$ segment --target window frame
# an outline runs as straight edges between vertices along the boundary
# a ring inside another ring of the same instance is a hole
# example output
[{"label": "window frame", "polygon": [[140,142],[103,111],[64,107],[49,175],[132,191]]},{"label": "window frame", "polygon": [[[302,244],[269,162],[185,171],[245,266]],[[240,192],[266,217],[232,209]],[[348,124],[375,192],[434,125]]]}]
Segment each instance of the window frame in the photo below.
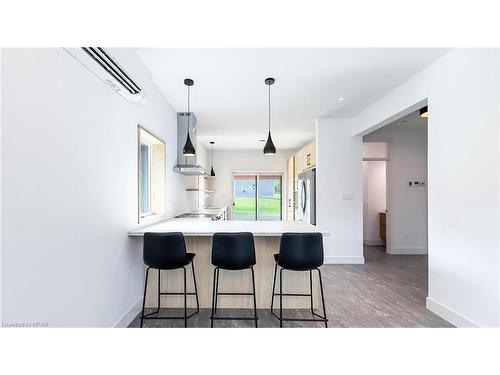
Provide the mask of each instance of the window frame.
[{"label": "window frame", "polygon": [[[137,220],[138,224],[143,224],[148,221],[165,216],[166,208],[166,186],[167,146],[165,141],[138,123],[137,128],[137,142],[136,146],[137,158]],[[149,200],[150,212],[141,212],[141,147],[142,143],[148,147],[149,188]],[[155,167],[155,161],[157,158],[153,149],[155,145],[161,145],[161,160],[162,165],[160,169]],[[155,187],[158,180],[160,183],[161,191],[156,193]]]},{"label": "window frame", "polygon": [[[144,218],[155,214],[152,209],[152,153],[151,148],[152,150],[152,145],[145,141],[140,140],[139,145],[139,205],[139,215],[140,219],[144,219]],[[141,180],[142,175],[141,170],[142,165],[141,160],[142,147],[143,145],[147,147],[148,160],[147,164],[148,172],[148,190],[147,194],[148,198],[149,211],[145,212],[142,211],[141,202],[142,198],[141,193],[142,192],[141,188],[142,178]]]},{"label": "window frame", "polygon": [[256,205],[255,212],[255,219],[252,221],[264,221],[259,219],[259,184],[260,176],[280,176],[280,221],[284,221],[283,219],[284,215],[283,198],[284,194],[286,194],[285,187],[283,183],[285,176],[284,172],[260,171],[232,171],[231,176],[231,217],[233,212],[234,206],[234,198],[235,194],[234,187],[234,176],[255,176],[256,189],[255,192]]}]

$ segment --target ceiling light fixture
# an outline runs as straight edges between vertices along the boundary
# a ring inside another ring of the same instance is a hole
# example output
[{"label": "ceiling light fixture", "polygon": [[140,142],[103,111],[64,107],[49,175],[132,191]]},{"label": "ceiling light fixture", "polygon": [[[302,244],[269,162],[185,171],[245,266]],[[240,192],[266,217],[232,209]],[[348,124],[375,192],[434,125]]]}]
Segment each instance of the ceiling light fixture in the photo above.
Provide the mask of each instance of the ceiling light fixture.
[{"label": "ceiling light fixture", "polygon": [[344,101],[344,98],[343,97],[339,97],[338,100],[340,102]]},{"label": "ceiling light fixture", "polygon": [[428,106],[426,106],[420,109],[420,117],[423,118],[428,118]]},{"label": "ceiling light fixture", "polygon": [[215,143],[214,141],[210,141],[210,143],[212,147],[212,160],[211,165],[212,165],[210,173],[210,177],[211,176],[215,177],[215,174],[213,166],[213,146]]},{"label": "ceiling light fixture", "polygon": [[185,144],[183,148],[183,155],[186,156],[195,156],[196,152],[194,147],[191,141],[189,133],[190,129],[190,120],[191,116],[190,107],[190,87],[194,85],[194,81],[191,79],[186,79],[185,78],[184,83],[187,87],[187,100],[188,104],[187,111],[188,116],[187,136]]},{"label": "ceiling light fixture", "polygon": [[272,140],[271,135],[270,129],[271,123],[271,85],[273,85],[276,79],[272,78],[268,78],[266,79],[265,80],[265,84],[268,85],[268,102],[269,106],[268,109],[268,138],[263,151],[264,155],[275,155],[276,153],[276,148]]}]

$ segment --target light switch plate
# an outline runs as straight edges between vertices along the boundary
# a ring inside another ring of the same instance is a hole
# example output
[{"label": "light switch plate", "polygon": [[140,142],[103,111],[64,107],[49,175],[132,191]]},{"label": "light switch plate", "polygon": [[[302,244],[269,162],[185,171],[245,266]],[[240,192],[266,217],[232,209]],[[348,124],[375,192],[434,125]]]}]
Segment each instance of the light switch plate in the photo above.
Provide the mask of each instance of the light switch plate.
[{"label": "light switch plate", "polygon": [[417,189],[421,189],[426,187],[426,182],[424,178],[420,177],[421,178],[411,178],[408,180],[407,181],[407,189],[411,189],[412,190]]}]

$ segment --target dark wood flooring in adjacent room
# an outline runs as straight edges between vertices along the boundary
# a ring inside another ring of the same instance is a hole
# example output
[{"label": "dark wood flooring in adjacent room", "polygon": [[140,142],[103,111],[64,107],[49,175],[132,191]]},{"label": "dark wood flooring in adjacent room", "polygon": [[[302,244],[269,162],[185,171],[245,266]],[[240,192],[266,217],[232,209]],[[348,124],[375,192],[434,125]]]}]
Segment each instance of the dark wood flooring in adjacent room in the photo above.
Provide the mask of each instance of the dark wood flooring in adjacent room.
[{"label": "dark wood flooring in adjacent room", "polygon": [[[330,327],[452,327],[452,325],[425,308],[425,298],[427,294],[427,256],[419,255],[387,255],[383,247],[365,246],[364,252],[365,258],[365,265],[324,265],[322,268],[326,307]],[[201,309],[200,313],[188,320],[188,327],[210,327],[210,309]],[[258,310],[259,327],[279,327],[279,322],[271,315],[270,310]],[[183,327],[183,320],[146,320],[143,327]],[[216,327],[253,327],[253,321],[216,321]],[[292,322],[285,322],[283,327],[325,327],[320,323]],[[310,310],[287,310],[284,316],[310,317]],[[252,314],[251,310],[233,310],[231,311],[221,311],[221,315]],[[183,315],[183,309],[161,309],[163,315]],[[138,315],[128,327],[139,327],[140,320]]]}]

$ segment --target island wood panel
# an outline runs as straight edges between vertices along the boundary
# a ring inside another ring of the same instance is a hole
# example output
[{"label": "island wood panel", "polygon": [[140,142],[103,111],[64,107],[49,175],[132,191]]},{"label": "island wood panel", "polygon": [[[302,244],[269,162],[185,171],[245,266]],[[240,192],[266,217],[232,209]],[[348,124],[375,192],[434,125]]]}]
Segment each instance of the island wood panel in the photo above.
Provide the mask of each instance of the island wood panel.
[{"label": "island wood panel", "polygon": [[[257,264],[254,266],[257,304],[257,308],[270,308],[274,268],[275,264],[273,254],[278,253],[280,237],[255,237],[256,257]],[[186,237],[187,251],[197,253],[194,259],[200,308],[210,308],[212,303],[213,272],[214,268],[211,264],[211,253],[212,237]],[[219,278],[219,292],[252,292],[251,270],[236,271],[221,270]],[[309,293],[309,272],[285,271],[283,273],[283,292],[288,293]],[[183,291],[183,270],[161,271],[161,284],[162,292]],[[253,296],[218,296],[218,308],[253,308]],[[146,307],[157,307],[158,270],[150,270],[149,275]],[[310,302],[309,297],[283,297],[283,308],[310,308]],[[183,296],[161,296],[161,308],[183,307]],[[313,271],[313,301],[315,309],[320,306],[320,298],[317,272]],[[187,285],[188,291],[194,291],[191,266],[186,266],[187,274]],[[188,307],[195,307],[195,296],[187,296]],[[279,267],[276,285],[276,292],[279,292]],[[275,306],[279,308],[279,297],[275,297]]]}]

